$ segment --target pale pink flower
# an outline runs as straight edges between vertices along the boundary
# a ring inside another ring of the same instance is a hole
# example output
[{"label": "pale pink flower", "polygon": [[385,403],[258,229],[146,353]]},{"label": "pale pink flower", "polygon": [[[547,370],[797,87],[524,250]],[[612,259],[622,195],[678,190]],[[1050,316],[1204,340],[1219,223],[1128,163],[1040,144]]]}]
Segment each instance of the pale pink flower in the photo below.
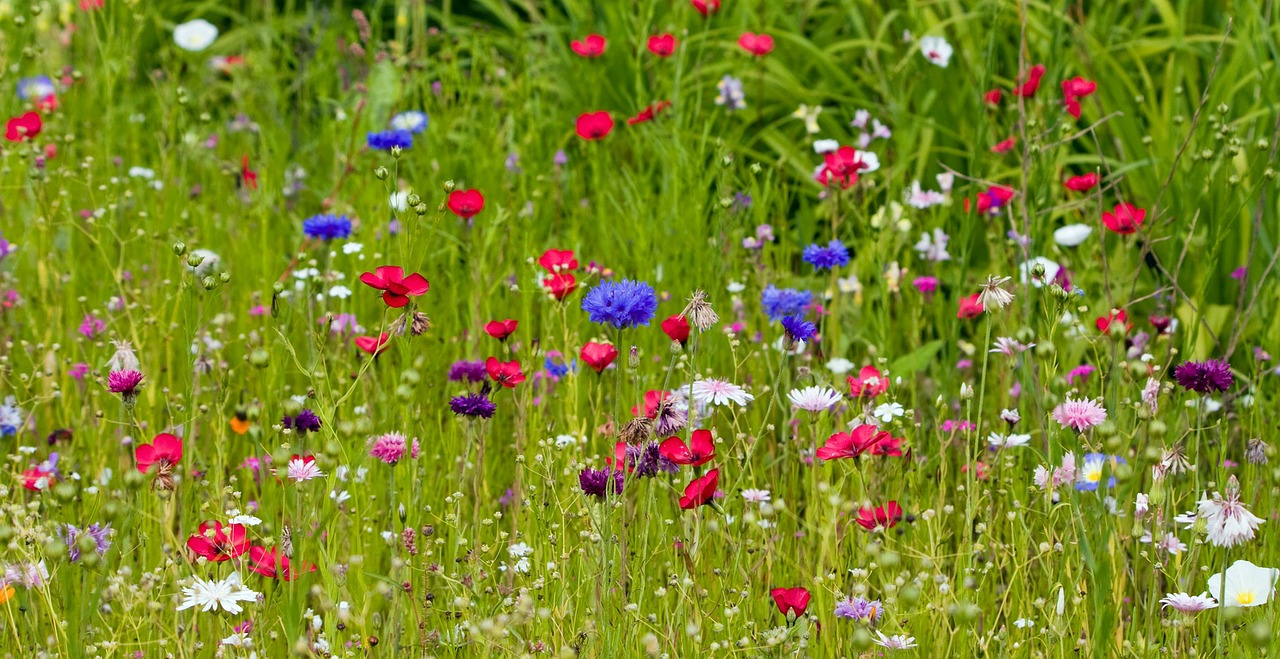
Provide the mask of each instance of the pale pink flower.
[{"label": "pale pink flower", "polygon": [[287,478],[298,483],[325,476],[316,464],[314,456],[302,456],[294,455],[287,464]]},{"label": "pale pink flower", "polygon": [[1200,595],[1190,595],[1186,593],[1171,593],[1159,601],[1167,608],[1171,607],[1183,613],[1194,613],[1208,609],[1216,608],[1219,604],[1205,592]]},{"label": "pale pink flower", "polygon": [[1079,432],[1084,432],[1104,422],[1107,418],[1107,413],[1104,407],[1098,401],[1086,399],[1076,400],[1068,398],[1052,410],[1052,417],[1064,428],[1071,428]]}]

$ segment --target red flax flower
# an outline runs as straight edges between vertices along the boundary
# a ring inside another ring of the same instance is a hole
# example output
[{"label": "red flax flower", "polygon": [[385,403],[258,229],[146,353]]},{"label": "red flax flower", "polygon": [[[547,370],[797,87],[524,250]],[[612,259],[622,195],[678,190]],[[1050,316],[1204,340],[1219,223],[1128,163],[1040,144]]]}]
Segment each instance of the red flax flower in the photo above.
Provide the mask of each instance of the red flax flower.
[{"label": "red flax flower", "polygon": [[833,152],[827,153],[824,157],[824,167],[816,179],[825,186],[830,187],[832,179],[840,183],[842,189],[848,189],[858,182],[859,172],[869,167],[855,147],[843,146]]},{"label": "red flax flower", "polygon": [[671,437],[663,441],[659,447],[660,454],[672,462],[679,465],[699,466],[708,462],[715,457],[715,450],[713,436],[710,430],[704,429],[693,430],[688,446],[678,437]]},{"label": "red flax flower", "polygon": [[671,106],[672,102],[663,100],[646,107],[637,115],[627,119],[627,125],[636,125],[653,120],[655,116],[663,110]]},{"label": "red flax flower", "polygon": [[1002,98],[1002,91],[999,89],[992,89],[984,94],[984,101],[986,105],[993,108],[999,105]]},{"label": "red flax flower", "polygon": [[749,32],[745,32],[740,37],[737,44],[746,51],[756,56],[763,56],[769,54],[774,48],[774,42],[772,36],[765,34],[757,34]]},{"label": "red flax flower", "polygon": [[680,508],[686,510],[696,508],[710,503],[718,486],[719,474],[719,469],[713,469],[703,476],[695,479],[685,488],[684,494],[679,500]]},{"label": "red flax flower", "polygon": [[1064,96],[1071,98],[1082,98],[1091,95],[1097,89],[1097,83],[1079,76],[1063,81],[1062,85]]},{"label": "red flax flower", "polygon": [[[248,566],[250,570],[265,577],[287,581],[291,581],[299,577],[298,573],[292,570],[289,557],[278,552],[278,548],[274,547],[269,549],[255,545],[249,549],[250,562]],[[308,566],[307,572],[313,572],[317,569],[313,564]]]},{"label": "red flax flower", "polygon": [[960,299],[957,318],[966,319],[971,319],[980,316],[984,310],[983,304],[979,301],[980,294],[975,294]]},{"label": "red flax flower", "polygon": [[790,620],[798,619],[804,615],[811,597],[810,591],[802,587],[793,588],[773,588],[770,593],[780,612]]},{"label": "red flax flower", "polygon": [[1046,71],[1046,67],[1041,64],[1036,64],[1029,71],[1026,81],[1013,90],[1013,95],[1028,98],[1034,96],[1039,87],[1040,81]]},{"label": "red flax flower", "polygon": [[526,376],[522,373],[519,361],[515,360],[507,362],[500,362],[496,357],[489,357],[486,361],[486,370],[490,378],[504,387],[513,388],[525,380]]},{"label": "red flax flower", "polygon": [[1103,316],[1096,319],[1095,325],[1099,331],[1105,334],[1110,334],[1114,328],[1118,330],[1123,327],[1123,333],[1127,333],[1132,327],[1132,325],[1125,310],[1112,310],[1107,316]]},{"label": "red flax flower", "polygon": [[586,112],[579,116],[576,121],[576,132],[582,139],[590,141],[603,139],[611,132],[615,122],[608,111]]},{"label": "red flax flower", "polygon": [[1064,187],[1070,190],[1078,192],[1084,192],[1089,190],[1096,186],[1099,180],[1098,174],[1091,172],[1086,174],[1068,178],[1064,183]]},{"label": "red flax flower", "polygon": [[20,116],[10,119],[6,125],[5,137],[8,141],[19,142],[32,139],[38,135],[42,128],[42,121],[39,114],[35,112],[28,112]]},{"label": "red flax flower", "polygon": [[573,40],[570,44],[572,51],[583,57],[590,58],[594,58],[603,55],[607,45],[606,40],[603,36],[596,34],[589,34],[582,40]]},{"label": "red flax flower", "polygon": [[1112,212],[1103,212],[1102,221],[1106,228],[1116,233],[1128,235],[1136,232],[1137,228],[1144,222],[1146,215],[1146,210],[1126,202],[1117,204]]},{"label": "red flax flower", "polygon": [[545,292],[558,301],[562,300],[575,291],[577,286],[576,278],[571,274],[557,274],[542,279],[542,286]]},{"label": "red flax flower", "polygon": [[171,434],[163,433],[156,436],[151,444],[145,444],[138,446],[135,450],[135,459],[138,470],[146,474],[153,465],[157,465],[161,473],[172,470],[172,467],[180,461],[182,454],[182,439]]},{"label": "red flax flower", "polygon": [[668,33],[649,37],[647,44],[648,50],[655,55],[662,58],[666,58],[672,55],[676,46],[677,41],[672,34]]},{"label": "red flax flower", "polygon": [[994,145],[990,148],[991,152],[1001,154],[1005,153],[1013,149],[1016,143],[1016,137],[1010,137]]},{"label": "red flax flower", "polygon": [[360,336],[354,337],[353,341],[356,346],[363,351],[371,355],[375,356],[384,350],[390,339],[389,334],[384,332],[379,337],[367,336]]},{"label": "red flax flower", "polygon": [[848,433],[840,432],[831,435],[822,447],[818,448],[816,455],[820,460],[831,460],[843,458],[856,458],[866,452],[880,456],[901,456],[900,440],[892,437],[890,433],[880,430],[874,426],[863,424]]},{"label": "red flax flower", "polygon": [[580,351],[580,358],[598,373],[600,373],[612,363],[618,357],[619,353],[618,349],[610,343],[587,342]]},{"label": "red flax flower", "polygon": [[247,537],[245,525],[240,524],[224,525],[217,521],[207,521],[200,524],[198,532],[189,537],[186,545],[194,554],[213,562],[223,562],[240,556],[249,551],[250,542]]},{"label": "red flax flower", "polygon": [[366,272],[361,275],[360,280],[370,287],[384,292],[382,298],[389,307],[400,308],[408,305],[410,296],[419,296],[425,294],[429,289],[429,281],[421,275],[414,273],[405,278],[403,269],[399,266],[379,266],[374,273]]},{"label": "red flax flower", "polygon": [[[662,402],[671,398],[671,392],[663,390],[647,390],[644,395],[645,416],[651,419],[655,419],[658,415],[659,406]],[[638,415],[639,411],[637,406],[633,406],[632,411],[632,415]]]},{"label": "red flax flower", "polygon": [[713,13],[717,12],[721,6],[721,0],[690,0],[693,7],[704,17],[706,17]]},{"label": "red flax flower", "polygon": [[850,395],[855,398],[874,398],[888,389],[889,382],[876,367],[869,365],[861,368],[857,376],[848,376],[847,380],[850,390]]},{"label": "red flax flower", "polygon": [[674,342],[679,342],[682,346],[686,344],[690,334],[690,326],[686,318],[677,314],[668,318],[661,323],[661,330]]},{"label": "red flax flower", "polygon": [[889,529],[896,525],[903,518],[903,508],[895,501],[889,501],[885,505],[874,508],[860,508],[856,522],[865,529],[873,531],[878,528]]},{"label": "red flax flower", "polygon": [[450,211],[463,219],[469,220],[484,209],[485,200],[481,192],[475,189],[455,190],[448,195],[447,204]]},{"label": "red flax flower", "polygon": [[513,319],[495,320],[484,325],[484,331],[493,338],[503,341],[516,331],[518,325],[518,321]]},{"label": "red flax flower", "polygon": [[258,189],[258,172],[249,169],[249,156],[246,154],[242,154],[242,171],[241,173],[243,185],[253,189]]},{"label": "red flax flower", "polygon": [[556,274],[562,272],[576,270],[578,267],[578,263],[572,250],[561,250],[549,249],[538,259],[538,264],[552,274]]}]

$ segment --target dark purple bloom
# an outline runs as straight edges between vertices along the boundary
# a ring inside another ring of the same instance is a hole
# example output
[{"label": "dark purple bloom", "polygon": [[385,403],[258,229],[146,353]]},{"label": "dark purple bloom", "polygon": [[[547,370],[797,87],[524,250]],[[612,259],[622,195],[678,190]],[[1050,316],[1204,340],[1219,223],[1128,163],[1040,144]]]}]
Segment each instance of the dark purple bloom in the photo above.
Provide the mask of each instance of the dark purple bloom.
[{"label": "dark purple bloom", "polygon": [[785,331],[790,340],[794,342],[800,342],[807,341],[817,334],[817,329],[815,324],[804,320],[803,316],[795,315],[782,318],[782,324]]},{"label": "dark purple bloom", "polygon": [[113,371],[109,373],[108,380],[108,387],[111,392],[127,395],[131,395],[135,394],[144,377],[143,374],[135,370],[127,370],[123,371]]},{"label": "dark purple bloom", "polygon": [[851,596],[847,599],[839,601],[836,606],[834,613],[836,617],[849,619],[860,620],[870,623],[876,622],[883,613],[883,606],[879,600],[868,600],[862,597]]},{"label": "dark purple bloom", "polygon": [[491,418],[496,411],[496,406],[484,393],[470,393],[457,396],[450,400],[450,409],[457,415],[473,417]]},{"label": "dark purple bloom", "polygon": [[304,435],[308,432],[318,432],[321,427],[321,420],[310,409],[305,409],[295,417],[284,416],[282,424],[285,429],[291,429],[295,431],[300,435]]},{"label": "dark purple bloom", "polygon": [[482,382],[487,378],[487,372],[483,361],[470,361],[462,360],[453,363],[450,368],[448,376],[449,381],[457,382],[464,381],[475,383]]},{"label": "dark purple bloom", "polygon": [[656,476],[659,472],[668,473],[677,473],[680,467],[661,454],[658,442],[651,442],[643,447],[630,445],[626,446],[626,461],[634,476],[642,478]]},{"label": "dark purple bloom", "polygon": [[1193,361],[1184,363],[1174,368],[1174,377],[1183,388],[1203,394],[1226,391],[1233,384],[1233,377],[1230,370],[1230,366],[1224,361],[1216,359],[1211,359],[1199,362]]},{"label": "dark purple bloom", "polygon": [[[584,494],[601,498],[605,497],[607,489],[612,489],[614,494],[619,494],[623,491],[624,476],[622,470],[595,469],[585,468],[580,472],[579,479],[580,485]],[[612,481],[612,488],[610,488],[610,481]]]}]

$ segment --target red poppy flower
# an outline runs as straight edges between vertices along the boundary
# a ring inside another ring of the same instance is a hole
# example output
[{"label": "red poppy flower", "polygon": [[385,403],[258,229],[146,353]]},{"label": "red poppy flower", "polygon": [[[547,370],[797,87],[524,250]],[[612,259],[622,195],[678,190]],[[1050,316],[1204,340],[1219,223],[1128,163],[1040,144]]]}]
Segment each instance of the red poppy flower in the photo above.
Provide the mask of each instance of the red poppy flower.
[{"label": "red poppy flower", "polygon": [[678,342],[682,345],[686,344],[690,334],[690,326],[686,318],[677,314],[668,318],[661,323],[661,330],[674,342]]},{"label": "red poppy flower", "polygon": [[1117,204],[1112,212],[1103,212],[1102,221],[1108,230],[1121,234],[1133,234],[1144,221],[1146,216],[1146,210],[1126,202]]},{"label": "red poppy flower", "polygon": [[580,352],[580,358],[598,373],[600,373],[612,363],[618,357],[619,353],[618,349],[611,344],[606,343],[588,342],[582,348]]},{"label": "red poppy flower", "polygon": [[717,12],[720,8],[721,4],[721,0],[690,0],[692,5],[702,16],[706,17],[713,13]]},{"label": "red poppy flower", "polygon": [[379,337],[365,336],[358,336],[354,337],[353,342],[358,348],[367,353],[375,356],[384,350],[390,339],[390,334],[383,332]]},{"label": "red poppy flower", "polygon": [[895,501],[889,501],[885,505],[874,508],[860,508],[856,522],[861,526],[869,530],[880,528],[888,529],[896,525],[903,518],[903,508]]},{"label": "red poppy flower", "polygon": [[156,436],[151,443],[138,446],[135,450],[135,459],[138,470],[146,474],[152,465],[158,465],[162,471],[170,468],[181,460],[182,452],[182,439],[171,434],[163,433]]},{"label": "red poppy flower", "polygon": [[389,307],[400,308],[408,305],[410,296],[419,296],[425,294],[429,289],[429,281],[421,275],[414,273],[405,278],[403,269],[399,266],[379,266],[374,273],[366,272],[361,275],[360,280],[367,285],[376,290],[384,291],[382,298]]},{"label": "red poppy flower", "polygon": [[52,112],[60,106],[57,98],[55,94],[50,94],[37,101],[36,106],[37,110],[48,113],[48,112]]},{"label": "red poppy flower", "polygon": [[833,178],[839,183],[843,189],[848,189],[858,182],[859,172],[869,166],[855,148],[848,146],[843,146],[832,152],[828,152],[824,157],[824,167],[817,177],[818,181],[824,185],[829,187]]},{"label": "red poppy flower", "polygon": [[700,429],[693,431],[688,445],[678,437],[671,437],[663,441],[659,446],[659,450],[662,455],[675,464],[693,466],[699,466],[708,462],[715,457],[715,450],[712,432],[706,429]]},{"label": "red poppy flower", "polygon": [[1078,100],[1072,97],[1067,97],[1064,101],[1064,107],[1067,113],[1071,115],[1074,119],[1079,119],[1082,113],[1081,105]]},{"label": "red poppy flower", "polygon": [[578,268],[578,263],[572,250],[561,250],[549,249],[539,258],[538,263],[551,274],[555,274],[559,272],[575,270]]},{"label": "red poppy flower", "polygon": [[769,54],[774,48],[774,43],[773,39],[770,35],[747,32],[741,35],[738,41],[739,46],[748,52],[756,56],[763,56]]},{"label": "red poppy flower", "polygon": [[614,126],[614,121],[608,111],[586,112],[576,119],[576,132],[582,139],[590,141],[602,139],[610,133]]},{"label": "red poppy flower", "polygon": [[7,123],[5,137],[8,141],[19,142],[32,139],[38,135],[42,127],[42,121],[39,114],[35,112],[28,112],[20,116],[10,119]]},{"label": "red poppy flower", "polygon": [[782,615],[790,617],[793,613],[796,618],[803,617],[811,597],[810,591],[802,587],[793,588],[774,588],[769,592]]},{"label": "red poppy flower", "polygon": [[[977,196],[977,209],[979,214],[991,212],[1005,205],[1014,195],[1014,189],[1002,186],[989,186],[987,190]],[[970,209],[970,201],[966,198],[964,202],[964,208],[967,213]]]},{"label": "red poppy flower", "polygon": [[850,395],[855,398],[874,398],[888,389],[889,382],[876,367],[868,365],[861,368],[857,376],[848,376],[847,380],[850,390]]},{"label": "red poppy flower", "polygon": [[[648,390],[644,395],[644,400],[645,416],[652,419],[657,417],[659,404],[663,401],[671,398],[671,392],[663,390]],[[633,406],[632,411],[632,415],[638,415],[639,411],[638,407]]]},{"label": "red poppy flower", "polygon": [[635,467],[633,462],[629,465],[626,455],[627,443],[623,441],[619,441],[615,443],[615,449],[614,456],[610,457],[606,456],[605,461],[606,465],[613,471],[620,471],[624,470],[628,473],[633,472]]},{"label": "red poppy flower", "polygon": [[1010,137],[989,148],[993,153],[997,153],[1001,154],[1010,151],[1016,144],[1016,137]]},{"label": "red poppy flower", "polygon": [[604,52],[606,47],[606,40],[603,36],[596,34],[588,34],[582,41],[574,40],[570,43],[572,51],[583,57],[592,58],[601,56]]},{"label": "red poppy flower", "polygon": [[1036,64],[1029,71],[1026,81],[1013,90],[1013,95],[1028,98],[1033,96],[1037,91],[1042,77],[1046,71],[1045,65],[1040,64]]},{"label": "red poppy flower", "polygon": [[1126,333],[1132,328],[1132,324],[1128,318],[1127,311],[1123,310],[1113,310],[1106,316],[1096,318],[1095,325],[1099,331],[1105,334],[1110,334],[1114,327],[1123,327],[1124,333]]},{"label": "red poppy flower", "polygon": [[899,440],[892,437],[890,433],[880,430],[874,426],[863,424],[849,432],[839,432],[832,435],[815,453],[820,460],[831,460],[845,458],[855,458],[869,451],[872,455],[897,457],[902,455]]},{"label": "red poppy flower", "polygon": [[79,4],[80,10],[89,11],[103,8],[104,4],[104,0],[81,0]]},{"label": "red poppy flower", "polygon": [[1065,97],[1070,98],[1082,98],[1091,95],[1097,89],[1097,83],[1086,79],[1082,77],[1078,76],[1071,79],[1063,80],[1062,87]]},{"label": "red poppy flower", "polygon": [[646,107],[637,115],[627,119],[627,125],[635,125],[653,120],[657,113],[671,106],[672,102],[663,100]]},{"label": "red poppy flower", "polygon": [[989,106],[993,107],[998,106],[1002,98],[1002,91],[999,89],[992,89],[984,94],[984,102]]},{"label": "red poppy flower", "polygon": [[447,200],[447,205],[450,211],[463,219],[470,219],[482,211],[485,204],[485,200],[481,192],[475,189],[457,190],[450,193]]},{"label": "red poppy flower", "polygon": [[[988,467],[983,461],[975,461],[974,465],[976,466],[975,473],[975,477],[979,480],[985,480],[988,475]],[[970,464],[961,465],[961,473],[966,474],[970,471]]]},{"label": "red poppy flower", "polygon": [[957,318],[966,319],[971,319],[980,316],[984,310],[983,304],[979,301],[980,294],[976,294],[962,298],[959,303],[959,309],[957,314]]},{"label": "red poppy flower", "polygon": [[518,321],[513,319],[491,321],[484,326],[484,331],[492,337],[502,341],[504,340],[516,331],[518,325]]},{"label": "red poppy flower", "polygon": [[486,361],[486,370],[490,378],[504,387],[513,388],[520,383],[525,381],[526,377],[521,371],[519,360],[500,362],[496,357],[489,357]]},{"label": "red poppy flower", "polygon": [[689,510],[710,503],[718,486],[719,469],[713,469],[703,476],[695,479],[685,488],[684,494],[679,501],[680,509]]},{"label": "red poppy flower", "polygon": [[247,537],[245,525],[240,524],[224,525],[217,521],[207,521],[200,524],[197,533],[190,536],[186,544],[193,553],[210,561],[218,562],[226,561],[240,556],[249,551],[250,542]]},{"label": "red poppy flower", "polygon": [[562,300],[569,295],[575,290],[577,285],[576,278],[571,274],[558,274],[543,279],[542,282],[543,289],[556,300]]},{"label": "red poppy flower", "polygon": [[258,173],[249,169],[249,156],[246,154],[242,154],[242,181],[245,186],[254,189],[258,189]]},{"label": "red poppy flower", "polygon": [[649,37],[647,44],[648,50],[655,55],[662,58],[668,57],[672,55],[676,46],[677,41],[672,34],[668,33]]},{"label": "red poppy flower", "polygon": [[1097,185],[1099,178],[1096,173],[1091,172],[1086,174],[1077,176],[1072,176],[1063,183],[1067,189],[1079,192],[1084,192],[1089,190]]},{"label": "red poppy flower", "polygon": [[41,491],[49,488],[56,483],[56,474],[52,471],[47,471],[37,467],[26,470],[22,472],[23,484],[24,488],[31,491]]},{"label": "red poppy flower", "polygon": [[[247,567],[253,572],[272,579],[281,579],[287,582],[295,579],[300,575],[292,570],[289,557],[279,553],[277,548],[273,547],[269,549],[255,545],[249,549],[250,562]],[[310,564],[305,571],[310,572],[316,572],[316,565]]]}]

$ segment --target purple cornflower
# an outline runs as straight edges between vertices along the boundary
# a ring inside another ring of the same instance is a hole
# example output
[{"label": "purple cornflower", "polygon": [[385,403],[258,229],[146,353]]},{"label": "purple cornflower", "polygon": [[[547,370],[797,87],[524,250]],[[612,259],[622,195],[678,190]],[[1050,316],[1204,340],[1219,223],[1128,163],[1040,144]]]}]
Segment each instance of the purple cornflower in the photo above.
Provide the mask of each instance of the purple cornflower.
[{"label": "purple cornflower", "polygon": [[[580,486],[584,494],[601,498],[606,497],[606,489],[611,489],[614,494],[619,494],[623,491],[624,477],[622,470],[596,469],[585,468],[580,472],[579,479]],[[612,487],[609,486],[612,480]]]},{"label": "purple cornflower", "polygon": [[659,473],[675,473],[679,472],[679,467],[664,456],[662,456],[657,442],[651,442],[643,447],[631,445],[626,446],[626,461],[634,476],[642,478],[655,476]]},{"label": "purple cornflower", "polygon": [[487,374],[484,362],[480,361],[471,361],[461,360],[453,363],[450,368],[448,375],[448,379],[453,382],[464,381],[475,383],[483,382],[486,378]]},{"label": "purple cornflower", "polygon": [[803,250],[803,260],[811,265],[817,270],[829,270],[833,268],[845,266],[849,263],[849,251],[840,240],[834,239],[825,247],[813,243]]},{"label": "purple cornflower", "polygon": [[507,157],[505,161],[505,167],[508,172],[514,174],[518,174],[522,172],[519,162],[520,157],[518,153],[512,152]]},{"label": "purple cornflower", "polygon": [[17,250],[17,246],[4,239],[3,235],[0,233],[0,262],[3,262],[7,256],[11,254]]},{"label": "purple cornflower", "polygon": [[[363,333],[364,329],[358,322],[355,314],[345,313],[332,315],[328,320],[330,333],[334,335],[348,333]],[[322,319],[318,322],[324,323],[326,319]]]},{"label": "purple cornflower", "polygon": [[308,409],[303,409],[299,414],[294,417],[286,415],[282,418],[283,429],[295,431],[298,435],[304,435],[308,432],[318,432],[321,427],[321,420],[315,413]]},{"label": "purple cornflower", "polygon": [[78,330],[80,334],[89,339],[93,339],[104,330],[106,326],[104,321],[90,314],[85,316],[82,322],[79,326]]},{"label": "purple cornflower", "polygon": [[1072,386],[1075,386],[1077,378],[1083,383],[1096,369],[1093,365],[1083,364],[1068,372],[1066,376],[1067,383]]},{"label": "purple cornflower", "polygon": [[134,370],[110,371],[108,378],[108,387],[110,392],[121,394],[127,397],[136,395],[136,391],[145,376],[141,372]]},{"label": "purple cornflower", "polygon": [[553,160],[554,165],[558,167],[562,167],[568,163],[568,158],[566,153],[562,150],[558,150],[554,155]]},{"label": "purple cornflower", "polygon": [[1230,370],[1230,366],[1224,361],[1216,359],[1210,359],[1203,361],[1185,362],[1174,369],[1174,377],[1183,388],[1203,394],[1226,391],[1233,384],[1233,377]]},{"label": "purple cornflower", "polygon": [[472,417],[481,417],[487,419],[492,417],[496,411],[496,406],[484,393],[469,393],[453,397],[450,402],[450,408],[457,415]]},{"label": "purple cornflower", "polygon": [[109,537],[110,529],[110,523],[104,526],[97,523],[94,523],[81,530],[71,524],[66,524],[63,528],[62,536],[68,548],[68,557],[71,562],[78,562],[81,556],[81,547],[79,541],[82,537],[90,537],[94,543],[94,549],[99,556],[105,555],[111,544]]},{"label": "purple cornflower", "polygon": [[836,606],[834,613],[836,617],[863,621],[874,624],[883,615],[883,606],[879,600],[868,600],[862,597],[850,596],[849,598],[839,601]]},{"label": "purple cornflower", "polygon": [[77,380],[82,380],[87,373],[89,372],[90,368],[88,364],[82,362],[74,364],[68,372],[70,376]]},{"label": "purple cornflower", "polygon": [[938,285],[938,281],[936,277],[928,276],[916,277],[911,283],[922,295],[931,296],[937,289]]}]

